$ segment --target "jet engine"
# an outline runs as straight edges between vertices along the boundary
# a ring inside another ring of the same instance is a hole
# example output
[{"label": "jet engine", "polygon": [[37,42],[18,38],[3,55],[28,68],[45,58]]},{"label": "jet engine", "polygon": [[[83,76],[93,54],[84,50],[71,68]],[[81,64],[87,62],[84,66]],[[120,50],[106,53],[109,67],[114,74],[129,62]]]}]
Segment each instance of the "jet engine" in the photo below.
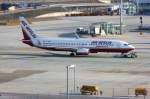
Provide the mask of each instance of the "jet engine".
[{"label": "jet engine", "polygon": [[78,48],[76,52],[77,55],[88,55],[89,53],[89,49],[85,48]]}]

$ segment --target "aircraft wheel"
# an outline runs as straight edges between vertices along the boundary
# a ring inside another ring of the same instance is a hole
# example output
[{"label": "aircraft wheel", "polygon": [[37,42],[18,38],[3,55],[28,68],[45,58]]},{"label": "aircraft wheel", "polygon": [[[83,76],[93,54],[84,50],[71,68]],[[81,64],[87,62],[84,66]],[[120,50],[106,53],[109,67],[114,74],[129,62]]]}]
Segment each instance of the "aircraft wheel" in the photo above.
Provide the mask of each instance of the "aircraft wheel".
[{"label": "aircraft wheel", "polygon": [[72,57],[76,55],[73,51],[72,53],[71,51],[70,56],[72,56]]},{"label": "aircraft wheel", "polygon": [[121,57],[126,58],[128,57],[128,55],[124,53],[123,54],[122,52]]},{"label": "aircraft wheel", "polygon": [[131,58],[137,58],[137,54],[135,53],[131,53]]},{"label": "aircraft wheel", "polygon": [[124,58],[128,58],[129,56],[125,54],[126,55],[123,55]]},{"label": "aircraft wheel", "polygon": [[124,53],[121,55],[125,58],[137,58],[137,56],[136,52],[131,52],[133,53]]}]

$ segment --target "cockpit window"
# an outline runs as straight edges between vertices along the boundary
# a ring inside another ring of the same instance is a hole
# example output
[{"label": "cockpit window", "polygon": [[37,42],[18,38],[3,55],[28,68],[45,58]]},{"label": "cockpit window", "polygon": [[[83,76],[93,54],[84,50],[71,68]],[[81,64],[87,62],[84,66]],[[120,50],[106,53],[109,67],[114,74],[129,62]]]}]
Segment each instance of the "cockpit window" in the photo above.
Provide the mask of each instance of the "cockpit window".
[{"label": "cockpit window", "polygon": [[124,44],[124,46],[128,46],[130,44]]}]

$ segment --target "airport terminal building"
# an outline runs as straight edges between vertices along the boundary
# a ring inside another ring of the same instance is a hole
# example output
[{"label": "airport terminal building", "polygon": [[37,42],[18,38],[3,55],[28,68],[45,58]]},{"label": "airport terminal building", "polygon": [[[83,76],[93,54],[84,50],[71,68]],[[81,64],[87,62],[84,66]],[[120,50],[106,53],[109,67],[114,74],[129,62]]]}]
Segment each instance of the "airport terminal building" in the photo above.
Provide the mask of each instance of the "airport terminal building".
[{"label": "airport terminal building", "polygon": [[[127,12],[129,12],[129,16],[130,15],[133,13],[135,13],[135,8],[137,13],[137,14],[141,14],[150,15],[150,0],[122,0],[124,3],[124,7]],[[120,4],[120,0],[101,0],[103,1],[107,1],[107,4],[109,2],[115,4]]]},{"label": "airport terminal building", "polygon": [[146,14],[150,15],[150,0],[134,0],[137,5],[138,10],[139,14]]},{"label": "airport terminal building", "polygon": [[[131,4],[129,5],[136,5],[137,14],[146,14],[150,15],[150,0],[122,0],[127,3],[128,2],[129,3],[133,3]],[[111,3],[120,3],[120,0],[111,0]],[[135,7],[131,6],[129,7],[134,10]]]}]

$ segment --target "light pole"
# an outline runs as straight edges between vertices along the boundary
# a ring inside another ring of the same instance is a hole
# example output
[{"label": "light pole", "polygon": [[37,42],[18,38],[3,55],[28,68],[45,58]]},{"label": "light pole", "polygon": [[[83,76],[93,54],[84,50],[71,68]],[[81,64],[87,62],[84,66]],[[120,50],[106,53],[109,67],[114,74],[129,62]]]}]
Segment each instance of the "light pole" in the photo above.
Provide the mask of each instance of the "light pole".
[{"label": "light pole", "polygon": [[74,94],[75,92],[75,66],[74,68]]},{"label": "light pole", "polygon": [[69,92],[68,89],[69,91],[68,86],[68,66],[66,67],[67,69],[67,99],[69,99]]},{"label": "light pole", "polygon": [[122,0],[120,0],[120,34],[122,34],[122,29],[123,21],[122,14],[123,4]]},{"label": "light pole", "polygon": [[77,66],[73,65],[70,65],[66,67],[67,69],[67,99],[69,99],[69,81],[68,80],[69,76],[68,78],[69,74],[69,69],[72,69],[73,67],[74,71],[74,93],[75,91],[75,67]]},{"label": "light pole", "polygon": [[136,1],[137,8],[137,12],[139,15],[139,0]]}]

